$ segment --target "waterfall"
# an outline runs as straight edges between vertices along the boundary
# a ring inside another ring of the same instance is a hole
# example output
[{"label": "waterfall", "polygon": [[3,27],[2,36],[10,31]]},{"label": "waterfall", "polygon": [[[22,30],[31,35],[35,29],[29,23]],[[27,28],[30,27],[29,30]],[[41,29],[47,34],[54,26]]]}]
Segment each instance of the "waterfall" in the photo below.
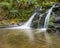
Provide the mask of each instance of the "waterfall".
[{"label": "waterfall", "polygon": [[21,26],[17,27],[16,27],[4,28],[7,29],[30,29],[31,24],[34,17],[37,13],[34,13],[29,19],[28,21]]},{"label": "waterfall", "polygon": [[[34,14],[33,12],[33,15],[29,18],[30,19],[21,26],[15,27],[6,28],[9,29],[31,29],[31,27],[30,27],[33,19],[37,13],[37,12],[36,10]],[[43,24],[44,28],[45,28],[49,27],[48,26],[49,19],[51,15],[52,10],[55,6],[54,4],[48,11],[48,12],[45,18],[44,25]],[[41,14],[40,15],[38,21],[38,28],[40,28],[40,24],[39,23],[41,18],[44,14],[45,13]],[[41,8],[38,10],[41,10],[42,6]]]},{"label": "waterfall", "polygon": [[47,28],[48,26],[49,19],[53,8],[56,6],[54,4],[48,11],[47,15],[45,19],[44,26],[44,28]]},{"label": "waterfall", "polygon": [[35,12],[30,18],[23,26],[28,27],[32,26],[31,25],[32,20],[36,14]]}]

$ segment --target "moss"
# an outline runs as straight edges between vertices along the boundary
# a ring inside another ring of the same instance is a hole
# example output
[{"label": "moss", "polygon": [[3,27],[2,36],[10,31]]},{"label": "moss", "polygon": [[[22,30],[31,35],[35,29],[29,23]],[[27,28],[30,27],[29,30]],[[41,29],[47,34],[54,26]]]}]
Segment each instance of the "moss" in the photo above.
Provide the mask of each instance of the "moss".
[{"label": "moss", "polygon": [[49,25],[53,23],[54,19],[54,15],[51,15],[50,20],[49,18],[48,28],[49,26]]}]

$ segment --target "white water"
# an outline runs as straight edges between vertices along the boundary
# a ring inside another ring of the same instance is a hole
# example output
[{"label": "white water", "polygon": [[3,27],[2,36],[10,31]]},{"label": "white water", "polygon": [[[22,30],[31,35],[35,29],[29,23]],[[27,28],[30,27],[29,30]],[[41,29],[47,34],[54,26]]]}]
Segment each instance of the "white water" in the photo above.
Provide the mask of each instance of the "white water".
[{"label": "white water", "polygon": [[46,28],[44,28],[38,29],[40,28],[36,29],[38,31],[36,33],[46,32]]},{"label": "white water", "polygon": [[[47,28],[48,26],[50,15],[51,17],[52,10],[55,6],[54,4],[48,11],[47,16],[46,16],[44,24],[44,28]],[[46,41],[47,48],[50,48],[51,47],[51,43],[52,43],[51,39],[47,32],[44,32],[45,37]]]},{"label": "white water", "polygon": [[30,18],[23,26],[28,27],[32,26],[31,25],[32,20],[36,14],[35,12]]},{"label": "white water", "polygon": [[44,28],[47,28],[48,26],[49,19],[51,15],[52,10],[55,6],[54,4],[48,11],[48,13],[45,19],[44,26]]},{"label": "white water", "polygon": [[34,17],[37,13],[34,13],[29,19],[28,21],[21,26],[17,27],[13,27],[7,28],[5,29],[30,29],[31,27],[30,28],[31,24],[31,23]]}]

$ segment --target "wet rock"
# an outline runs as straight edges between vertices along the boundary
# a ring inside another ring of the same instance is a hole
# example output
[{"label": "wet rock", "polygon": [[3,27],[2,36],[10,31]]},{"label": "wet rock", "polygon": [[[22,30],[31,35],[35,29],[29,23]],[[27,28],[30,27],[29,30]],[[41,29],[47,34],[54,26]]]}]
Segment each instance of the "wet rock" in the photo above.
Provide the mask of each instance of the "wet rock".
[{"label": "wet rock", "polygon": [[54,23],[60,23],[60,17],[55,17],[54,19]]},{"label": "wet rock", "polygon": [[59,27],[57,28],[56,28],[60,33],[60,27]]},{"label": "wet rock", "polygon": [[38,13],[37,13],[34,18],[31,25],[32,28],[38,28],[38,23],[40,14]]},{"label": "wet rock", "polygon": [[53,12],[55,13],[54,19],[53,19],[52,23],[50,23],[48,27],[49,29],[46,31],[54,33],[59,32],[60,32],[60,4],[57,4],[55,8],[53,8]]},{"label": "wet rock", "polygon": [[24,24],[25,23],[17,23],[18,26],[20,26]]},{"label": "wet rock", "polygon": [[53,12],[60,11],[60,4],[56,4],[54,8],[53,7]]},{"label": "wet rock", "polygon": [[37,14],[34,18],[32,22],[32,26],[30,27],[35,28],[43,28],[44,26],[44,22],[46,15],[47,14],[44,14],[41,16],[40,17],[41,13],[37,13]]},{"label": "wet rock", "polygon": [[60,10],[60,6],[56,6],[58,7],[53,8],[53,12],[54,11]]}]

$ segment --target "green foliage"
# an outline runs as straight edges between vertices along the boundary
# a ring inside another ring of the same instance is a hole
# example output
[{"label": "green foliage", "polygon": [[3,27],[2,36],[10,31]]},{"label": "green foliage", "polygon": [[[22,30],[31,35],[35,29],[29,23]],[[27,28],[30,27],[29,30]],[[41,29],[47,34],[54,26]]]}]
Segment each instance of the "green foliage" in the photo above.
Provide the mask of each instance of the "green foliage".
[{"label": "green foliage", "polygon": [[[29,17],[35,7],[38,7],[38,6],[48,6],[51,5],[51,2],[52,0],[0,0],[0,9],[2,9],[0,10],[1,11],[1,14],[3,14],[3,15],[0,15],[1,16],[7,17],[7,19],[15,19],[15,18],[19,18],[21,21],[26,21]],[[53,2],[57,1],[57,0],[53,0]],[[45,9],[44,10],[45,10]],[[1,10],[2,10],[2,11]]]}]

